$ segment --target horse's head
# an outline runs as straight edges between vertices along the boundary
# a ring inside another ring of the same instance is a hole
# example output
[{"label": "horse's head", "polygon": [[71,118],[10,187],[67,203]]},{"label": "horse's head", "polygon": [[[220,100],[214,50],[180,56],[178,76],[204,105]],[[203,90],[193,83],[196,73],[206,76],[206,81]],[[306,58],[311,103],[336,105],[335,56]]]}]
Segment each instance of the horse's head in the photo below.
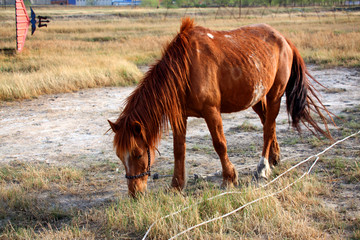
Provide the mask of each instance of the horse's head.
[{"label": "horse's head", "polygon": [[155,155],[154,148],[149,146],[146,142],[146,138],[144,128],[140,123],[136,121],[126,124],[122,124],[122,122],[113,123],[110,121],[108,121],[111,127],[115,134],[114,141],[114,146],[116,150],[116,153],[125,167],[129,194],[133,197],[135,197],[137,193],[142,193],[146,191],[147,185],[147,180],[150,175],[150,168],[154,160]]}]

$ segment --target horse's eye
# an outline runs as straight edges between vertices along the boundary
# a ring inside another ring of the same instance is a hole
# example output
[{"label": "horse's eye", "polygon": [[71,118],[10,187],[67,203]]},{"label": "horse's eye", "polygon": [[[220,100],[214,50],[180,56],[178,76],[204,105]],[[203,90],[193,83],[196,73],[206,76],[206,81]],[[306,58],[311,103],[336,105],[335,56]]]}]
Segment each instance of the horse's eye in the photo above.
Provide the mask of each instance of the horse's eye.
[{"label": "horse's eye", "polygon": [[136,159],[140,159],[142,156],[142,155],[140,155],[136,157],[138,158]]}]

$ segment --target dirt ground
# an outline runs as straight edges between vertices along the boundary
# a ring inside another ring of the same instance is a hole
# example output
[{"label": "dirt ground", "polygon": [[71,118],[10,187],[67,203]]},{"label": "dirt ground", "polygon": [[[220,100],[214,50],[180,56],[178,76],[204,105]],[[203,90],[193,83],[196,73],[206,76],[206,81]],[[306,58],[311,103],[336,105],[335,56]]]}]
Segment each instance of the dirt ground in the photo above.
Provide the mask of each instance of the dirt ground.
[{"label": "dirt ground", "polygon": [[[126,195],[127,190],[126,181],[124,177],[124,167],[119,162],[113,150],[112,143],[113,136],[110,132],[106,133],[109,128],[107,119],[115,121],[121,110],[124,99],[133,91],[134,87],[110,87],[112,88],[89,89],[71,93],[42,96],[37,99],[28,100],[17,102],[0,102],[0,164],[16,160],[24,162],[45,162],[52,165],[60,166],[70,166],[93,171],[95,176],[100,169],[96,167],[104,163],[111,163],[114,169],[110,172],[97,177],[105,182],[112,181],[100,194],[88,198],[87,202],[81,201],[81,204],[89,204],[96,199],[102,201],[113,197],[118,193]],[[262,147],[262,133],[260,121],[255,113],[250,109],[242,112],[223,115],[224,130],[227,138],[229,156],[242,176],[251,174],[260,158]],[[330,111],[336,114],[340,114],[346,109],[350,109],[360,105],[360,70],[341,68],[322,70],[310,66],[310,71],[316,79],[329,89],[320,91],[322,101]],[[187,141],[187,173],[190,180],[196,177],[206,178],[217,183],[221,183],[221,165],[213,148],[211,138],[203,119],[190,118],[188,122]],[[277,119],[277,132],[283,159],[302,160],[328,146],[323,145],[318,148],[309,148],[309,144],[298,140],[298,133],[293,131],[288,124],[288,118],[285,108],[285,98],[283,98],[282,108]],[[173,167],[172,133],[163,137],[159,148],[160,154],[151,170],[163,176],[171,175]],[[339,200],[328,201],[335,208],[340,208],[351,198],[353,207],[352,216],[359,215],[360,207],[359,199],[360,188],[354,184],[343,189],[343,196],[338,196]],[[344,146],[359,155],[359,141],[349,140]],[[158,183],[154,180],[149,180],[149,188],[155,188]],[[157,181],[169,184],[171,180],[169,176]],[[76,204],[76,199],[63,198],[64,202]],[[304,136],[311,135],[304,128]],[[329,155],[336,153],[329,151]]]}]

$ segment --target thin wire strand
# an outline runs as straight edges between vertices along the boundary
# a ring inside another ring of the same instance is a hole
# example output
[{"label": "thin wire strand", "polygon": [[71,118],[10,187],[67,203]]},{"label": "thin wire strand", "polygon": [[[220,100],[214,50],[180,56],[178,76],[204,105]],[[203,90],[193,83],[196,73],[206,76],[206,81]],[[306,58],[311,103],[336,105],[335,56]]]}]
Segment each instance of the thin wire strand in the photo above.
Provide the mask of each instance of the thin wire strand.
[{"label": "thin wire strand", "polygon": [[[175,235],[168,240],[173,239],[179,236],[198,227],[217,220],[228,216],[235,213],[240,210],[252,204],[264,199],[278,194],[284,191],[295,184],[295,183],[299,181],[305,176],[309,174],[319,159],[319,156],[323,154],[336,145],[350,138],[355,136],[360,133],[360,131],[352,134],[334,143],[319,153],[311,156],[288,169],[268,183],[254,190],[259,190],[268,186],[276,181],[281,177],[287,173],[291,171],[297,167],[309,161],[315,157],[315,159],[309,170],[293,182],[289,184],[285,187],[276,192],[267,195],[249,202],[234,210],[228,213],[223,215],[216,218],[211,219],[201,223],[193,226]],[[173,216],[182,212],[205,201],[205,199],[194,204],[167,215],[157,220],[150,226],[142,239],[145,240],[150,231],[154,225],[158,222],[171,216]],[[225,192],[212,197],[207,199],[207,201],[229,194],[238,194],[243,192],[235,191],[230,192]]]},{"label": "thin wire strand", "polygon": [[[211,219],[191,227],[181,232],[170,238],[168,239],[170,240],[174,239],[181,235],[194,229],[201,226],[214,221],[219,220],[223,218],[233,214],[248,206],[253,204],[264,199],[277,195],[282,192],[289,188],[299,181],[308,174],[309,174],[309,170],[308,172],[306,172],[301,176],[293,182],[289,184],[285,187],[276,192],[272,193],[254,200],[245,204],[234,210],[221,216]],[[319,158],[317,156],[314,162],[311,167],[312,168],[316,163]]]},{"label": "thin wire strand", "polygon": [[289,169],[275,179],[267,184],[255,190],[257,190],[263,188],[267,186],[278,179],[280,178],[278,177],[284,175],[285,173],[290,171],[296,167],[308,161],[314,157],[316,157],[316,158],[311,166],[307,172],[306,172],[301,176],[293,182],[289,184],[285,187],[276,192],[267,195],[259,198],[247,203],[236,209],[228,213],[218,217],[208,220],[196,225],[189,228],[181,232],[170,238],[168,239],[170,240],[174,239],[183,234],[196,228],[206,224],[223,218],[233,214],[246,207],[261,200],[274,196],[284,191],[292,186],[299,181],[304,177],[309,174],[319,159],[319,156],[323,154],[330,149],[339,143],[343,142],[349,138],[354,136],[360,133],[360,131],[358,131],[358,132],[348,136],[336,142],[321,152],[315,155],[310,156],[310,157]]},{"label": "thin wire strand", "polygon": [[[161,219],[159,219],[152,223],[143,237],[142,240],[145,240],[147,236],[151,230],[154,225],[160,221],[180,213],[190,208],[198,205],[204,202],[205,202],[205,200],[201,200],[194,204],[188,206],[177,211],[160,218]],[[236,191],[232,191],[230,192],[224,192],[215,196],[208,198],[207,201],[215,199],[224,195],[233,194],[238,194],[242,192]],[[251,164],[253,165],[244,166],[241,168],[240,169],[250,168],[258,165],[256,164]],[[293,158],[300,156],[298,155],[297,155],[293,157],[288,157],[283,159],[282,162],[286,161]],[[256,190],[258,190],[257,188]],[[239,168],[238,169],[239,171]]]}]

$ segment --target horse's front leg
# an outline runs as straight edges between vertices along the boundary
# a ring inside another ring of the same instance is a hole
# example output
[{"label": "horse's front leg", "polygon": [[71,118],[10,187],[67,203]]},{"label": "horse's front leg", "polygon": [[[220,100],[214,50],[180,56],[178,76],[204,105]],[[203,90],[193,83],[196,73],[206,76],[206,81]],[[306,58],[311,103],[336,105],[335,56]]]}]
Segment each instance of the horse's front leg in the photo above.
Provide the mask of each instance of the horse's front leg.
[{"label": "horse's front leg", "polygon": [[224,135],[221,115],[219,110],[215,107],[209,107],[204,111],[203,116],[204,117],[212,137],[214,147],[216,151],[220,158],[222,166],[223,174],[223,186],[227,186],[238,185],[238,173],[233,165],[230,161],[228,157],[227,150],[226,139]]},{"label": "horse's front leg", "polygon": [[181,190],[185,187],[186,183],[185,163],[186,143],[185,139],[186,135],[186,126],[187,120],[185,117],[184,122],[185,126],[184,131],[180,133],[178,132],[174,133],[174,138],[173,142],[174,148],[174,158],[175,162],[174,167],[174,172],[171,186],[179,190]]}]

